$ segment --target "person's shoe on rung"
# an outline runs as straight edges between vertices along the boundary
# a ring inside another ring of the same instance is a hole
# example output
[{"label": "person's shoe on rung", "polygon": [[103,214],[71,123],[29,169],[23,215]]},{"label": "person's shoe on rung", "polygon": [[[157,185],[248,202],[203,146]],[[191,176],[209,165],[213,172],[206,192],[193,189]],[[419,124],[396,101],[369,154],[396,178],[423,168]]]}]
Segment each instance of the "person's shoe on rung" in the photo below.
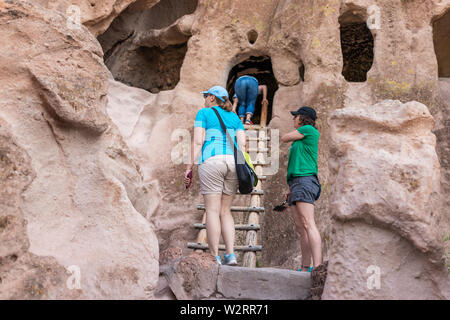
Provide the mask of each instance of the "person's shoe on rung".
[{"label": "person's shoe on rung", "polygon": [[236,255],[233,253],[229,254],[226,254],[224,255],[225,265],[234,266],[238,265],[237,264],[237,262]]}]

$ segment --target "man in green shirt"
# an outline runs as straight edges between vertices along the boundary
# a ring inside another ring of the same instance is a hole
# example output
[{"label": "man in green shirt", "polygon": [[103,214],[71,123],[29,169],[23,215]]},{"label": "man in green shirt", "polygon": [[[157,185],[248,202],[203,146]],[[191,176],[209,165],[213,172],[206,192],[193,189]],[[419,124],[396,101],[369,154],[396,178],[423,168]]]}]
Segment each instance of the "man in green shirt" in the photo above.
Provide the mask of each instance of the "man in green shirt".
[{"label": "man in green shirt", "polygon": [[288,198],[290,206],[294,205],[292,212],[296,229],[300,236],[302,253],[302,268],[298,271],[311,271],[310,263],[312,257],[314,268],[320,265],[322,260],[321,237],[314,220],[314,203],[320,196],[321,187],[317,175],[318,171],[317,166],[319,133],[315,126],[315,122],[317,117],[314,109],[306,106],[300,108],[296,111],[292,111],[294,126],[296,130],[285,134],[280,140],[285,143],[292,142],[289,152],[289,159],[287,173],[287,180],[289,187],[289,191]]}]

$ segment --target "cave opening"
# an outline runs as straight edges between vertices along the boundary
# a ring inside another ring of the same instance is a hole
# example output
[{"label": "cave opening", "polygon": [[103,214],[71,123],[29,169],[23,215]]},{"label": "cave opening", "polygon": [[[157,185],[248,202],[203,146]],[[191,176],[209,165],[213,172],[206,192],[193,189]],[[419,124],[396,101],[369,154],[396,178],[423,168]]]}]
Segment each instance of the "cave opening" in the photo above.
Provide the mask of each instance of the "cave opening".
[{"label": "cave opening", "polygon": [[[272,109],[275,93],[278,89],[278,84],[273,72],[271,60],[269,56],[251,56],[251,57],[242,62],[239,63],[232,68],[229,74],[227,82],[227,89],[231,98],[235,93],[234,85],[238,78],[245,75],[254,76],[258,81],[259,85],[267,85],[267,99],[269,102],[267,117],[267,125],[270,121],[272,116]],[[255,125],[260,123],[261,114],[262,94],[257,97],[255,112],[252,118],[252,121]]]},{"label": "cave opening", "polygon": [[161,91],[174,89],[180,79],[180,72],[187,49],[187,43],[177,45],[169,46],[165,48],[156,47],[149,47],[141,46],[135,49],[123,52],[118,59],[110,59],[106,60],[106,64],[116,80],[131,86],[147,90],[152,93],[157,93]]},{"label": "cave opening", "polygon": [[441,78],[450,78],[450,9],[445,14],[438,18],[433,22],[433,38],[435,53],[437,58],[438,66],[438,76]]},{"label": "cave opening", "polygon": [[373,65],[374,55],[374,39],[372,34],[368,27],[366,22],[362,16],[352,11],[348,11],[339,17],[340,29],[341,46],[343,58],[343,65],[342,74],[347,82],[365,82],[367,79],[367,74]]},{"label": "cave opening", "polygon": [[172,0],[162,0],[149,8],[149,0],[138,0],[125,10],[112,22],[110,26],[98,39],[103,49],[105,63],[115,79],[130,86],[144,89],[152,93],[157,93],[161,91],[174,89],[179,82],[181,69],[187,50],[187,43],[190,37],[179,30],[176,25],[180,18],[195,12],[199,0],[188,0],[184,1]]}]

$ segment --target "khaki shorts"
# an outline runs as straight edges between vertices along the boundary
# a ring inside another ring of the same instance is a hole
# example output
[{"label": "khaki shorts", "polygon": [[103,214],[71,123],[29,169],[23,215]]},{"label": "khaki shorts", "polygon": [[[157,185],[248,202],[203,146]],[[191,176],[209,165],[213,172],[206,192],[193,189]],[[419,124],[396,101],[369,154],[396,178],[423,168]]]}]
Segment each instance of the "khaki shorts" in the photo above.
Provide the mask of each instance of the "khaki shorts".
[{"label": "khaki shorts", "polygon": [[238,180],[236,172],[234,156],[232,155],[218,155],[208,158],[206,161],[199,165],[198,172],[200,184],[200,191],[202,195],[207,194],[222,194],[235,195],[238,187]]}]

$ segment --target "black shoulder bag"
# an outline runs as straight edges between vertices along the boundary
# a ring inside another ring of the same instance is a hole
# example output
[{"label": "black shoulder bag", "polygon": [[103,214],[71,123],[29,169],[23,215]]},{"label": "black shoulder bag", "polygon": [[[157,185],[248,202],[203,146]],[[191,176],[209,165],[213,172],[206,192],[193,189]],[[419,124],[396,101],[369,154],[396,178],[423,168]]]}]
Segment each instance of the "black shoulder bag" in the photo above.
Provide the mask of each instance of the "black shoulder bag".
[{"label": "black shoulder bag", "polygon": [[252,192],[254,187],[258,183],[258,179],[256,174],[252,167],[248,164],[244,155],[242,151],[237,147],[237,143],[233,140],[217,110],[213,109],[216,114],[220,122],[222,129],[226,134],[229,140],[234,146],[234,156],[237,175],[239,183],[239,192],[242,194],[248,194]]}]

